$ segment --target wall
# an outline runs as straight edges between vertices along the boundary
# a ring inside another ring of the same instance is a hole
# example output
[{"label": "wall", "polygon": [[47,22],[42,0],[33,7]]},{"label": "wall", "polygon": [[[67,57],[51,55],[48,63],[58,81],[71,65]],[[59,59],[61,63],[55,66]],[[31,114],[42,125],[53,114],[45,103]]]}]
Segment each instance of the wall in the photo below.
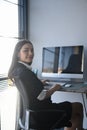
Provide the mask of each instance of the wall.
[{"label": "wall", "polygon": [[[42,48],[45,46],[67,45],[83,44],[85,47],[85,55],[86,57],[87,45],[86,46],[87,38],[87,0],[30,0],[29,3],[29,9],[28,11],[29,15],[28,21],[29,19],[29,28],[28,26],[29,34],[29,39],[33,42],[35,50],[35,55],[34,60],[32,65],[33,67],[38,69],[38,73],[39,77],[41,73],[42,61]],[[75,95],[71,94],[73,95],[68,94],[68,98],[69,99],[67,99],[67,95],[65,92],[64,96],[61,96],[61,94],[60,93],[58,97],[54,96],[57,98],[61,99],[62,102],[63,98],[68,100],[73,99],[70,101],[75,101]],[[86,81],[87,79],[87,73],[85,69],[84,77]],[[78,102],[81,97],[79,94],[77,97]],[[85,68],[86,68],[87,60],[87,57],[85,60]],[[87,129],[87,123],[84,123],[84,127],[86,127]],[[83,101],[81,100],[80,100],[81,102]],[[55,98],[54,99],[55,101]]]}]

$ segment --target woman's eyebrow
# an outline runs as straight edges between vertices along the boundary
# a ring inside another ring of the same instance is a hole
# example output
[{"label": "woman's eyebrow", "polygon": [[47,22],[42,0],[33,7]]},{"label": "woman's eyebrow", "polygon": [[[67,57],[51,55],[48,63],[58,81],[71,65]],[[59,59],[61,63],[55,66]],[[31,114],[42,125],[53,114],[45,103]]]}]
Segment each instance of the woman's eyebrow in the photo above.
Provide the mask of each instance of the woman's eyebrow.
[{"label": "woman's eyebrow", "polygon": [[23,48],[26,49],[30,49],[27,47]]}]

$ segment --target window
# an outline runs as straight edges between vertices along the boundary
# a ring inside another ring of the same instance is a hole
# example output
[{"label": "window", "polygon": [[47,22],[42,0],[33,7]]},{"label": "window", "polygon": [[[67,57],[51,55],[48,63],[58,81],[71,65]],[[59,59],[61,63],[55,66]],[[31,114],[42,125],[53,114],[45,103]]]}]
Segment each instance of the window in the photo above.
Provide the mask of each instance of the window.
[{"label": "window", "polygon": [[8,72],[9,67],[10,65],[13,52],[14,47],[18,40],[20,39],[27,38],[27,28],[26,30],[27,22],[27,13],[26,13],[27,8],[26,4],[27,6],[27,0],[0,0],[0,74],[7,74]]},{"label": "window", "polygon": [[[7,75],[10,65],[13,52],[15,45],[19,39],[22,39],[27,38],[28,33],[27,30],[27,10],[28,0],[0,0],[0,77],[4,75]],[[14,87],[8,87],[8,89],[6,89],[7,87],[6,83],[3,83],[1,80],[0,83],[0,129],[2,130],[6,130],[6,129],[10,130],[14,130],[17,129],[15,123],[16,125],[16,112],[17,108],[16,108],[18,96],[17,89]]]}]

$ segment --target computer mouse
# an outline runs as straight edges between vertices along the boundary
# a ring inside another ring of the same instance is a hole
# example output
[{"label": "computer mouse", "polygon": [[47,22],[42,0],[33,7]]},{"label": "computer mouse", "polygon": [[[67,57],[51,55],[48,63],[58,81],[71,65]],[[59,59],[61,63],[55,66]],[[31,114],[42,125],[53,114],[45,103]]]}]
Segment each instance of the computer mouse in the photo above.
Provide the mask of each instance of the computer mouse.
[{"label": "computer mouse", "polygon": [[65,87],[71,87],[71,84],[65,84]]}]

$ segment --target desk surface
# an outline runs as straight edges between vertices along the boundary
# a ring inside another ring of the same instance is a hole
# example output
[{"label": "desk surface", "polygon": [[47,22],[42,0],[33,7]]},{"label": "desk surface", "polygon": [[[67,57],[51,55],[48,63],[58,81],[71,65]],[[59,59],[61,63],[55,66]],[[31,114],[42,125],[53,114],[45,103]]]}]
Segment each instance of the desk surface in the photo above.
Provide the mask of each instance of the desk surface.
[{"label": "desk surface", "polygon": [[45,88],[48,88],[48,90],[50,86],[51,88],[53,84],[58,84],[63,85],[61,89],[59,91],[67,92],[71,92],[82,93],[86,93],[87,95],[87,83],[71,83],[71,86],[69,87],[65,87],[63,84],[65,83],[55,82],[50,82],[52,83]]},{"label": "desk surface", "polygon": [[75,83],[77,84],[73,84],[69,87],[68,88],[64,87],[59,91],[71,92],[82,93],[87,93],[87,83]]}]

